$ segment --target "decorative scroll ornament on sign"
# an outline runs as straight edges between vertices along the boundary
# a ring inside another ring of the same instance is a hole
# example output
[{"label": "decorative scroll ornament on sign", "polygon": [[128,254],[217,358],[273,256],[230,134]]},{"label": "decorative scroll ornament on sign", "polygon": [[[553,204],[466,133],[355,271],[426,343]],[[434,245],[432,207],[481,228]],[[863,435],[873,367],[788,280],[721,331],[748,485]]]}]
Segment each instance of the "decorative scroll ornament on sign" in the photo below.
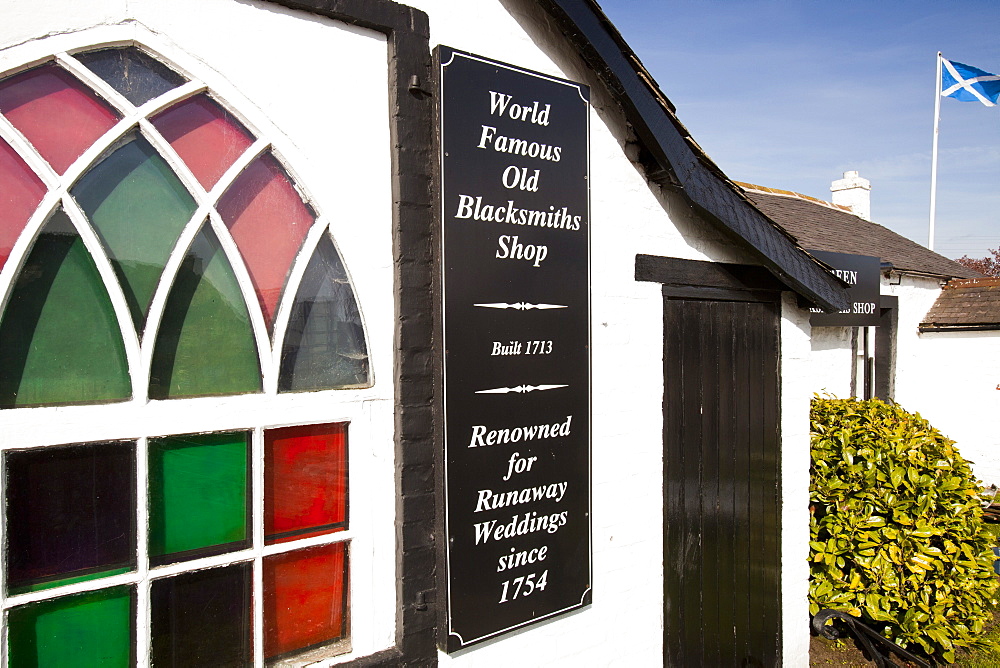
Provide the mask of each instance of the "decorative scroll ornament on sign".
[{"label": "decorative scroll ornament on sign", "polygon": [[542,310],[567,308],[567,306],[550,304],[532,304],[523,302],[517,303],[483,303],[473,304],[477,307],[500,309],[531,310],[537,309]]},{"label": "decorative scroll ornament on sign", "polygon": [[519,393],[527,393],[535,391],[542,391],[569,387],[565,384],[552,384],[548,385],[539,385],[535,386],[529,385],[521,385],[513,387],[503,387],[476,391],[476,394],[496,394]]}]

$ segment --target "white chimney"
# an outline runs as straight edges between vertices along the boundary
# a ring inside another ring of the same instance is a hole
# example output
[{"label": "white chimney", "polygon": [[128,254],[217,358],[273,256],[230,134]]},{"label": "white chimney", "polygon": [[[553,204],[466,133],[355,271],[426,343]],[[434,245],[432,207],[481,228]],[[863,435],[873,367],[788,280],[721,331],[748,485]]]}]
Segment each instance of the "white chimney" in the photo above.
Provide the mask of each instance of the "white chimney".
[{"label": "white chimney", "polygon": [[832,203],[849,207],[856,216],[871,222],[870,203],[870,194],[871,186],[870,181],[859,176],[857,171],[845,171],[842,178],[831,183]]}]

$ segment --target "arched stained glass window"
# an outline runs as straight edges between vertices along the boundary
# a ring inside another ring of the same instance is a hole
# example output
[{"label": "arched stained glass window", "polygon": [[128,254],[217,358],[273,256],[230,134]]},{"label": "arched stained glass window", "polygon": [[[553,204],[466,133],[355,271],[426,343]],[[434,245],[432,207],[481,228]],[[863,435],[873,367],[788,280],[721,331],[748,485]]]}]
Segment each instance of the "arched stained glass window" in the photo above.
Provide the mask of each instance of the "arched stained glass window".
[{"label": "arched stained glass window", "polygon": [[[0,260],[20,268],[9,286],[0,329],[0,354],[6,361],[33,351],[34,363],[0,366],[0,385],[6,398],[0,398],[0,407],[83,403],[252,393],[264,391],[266,377],[280,377],[277,392],[363,387],[370,384],[366,344],[357,302],[325,221],[303,197],[274,151],[209,93],[136,47],[115,47],[76,54],[74,67],[65,67],[70,55],[0,80],[0,114],[9,124],[6,138],[0,132],[0,175],[10,195],[0,205]],[[86,336],[118,343],[72,347],[53,357],[57,327],[43,315],[78,300],[69,290],[85,290],[102,304],[73,304],[85,321],[87,309],[100,314]],[[54,201],[66,211],[55,217],[73,221],[83,237],[67,246],[60,271],[50,257],[62,236],[27,224]],[[105,99],[82,73],[88,70],[120,94],[120,99]],[[104,366],[117,380],[93,380],[79,369]],[[32,290],[37,272],[47,272],[53,291]],[[150,111],[127,126],[119,119],[136,117],[137,105]],[[121,340],[130,341],[139,354],[126,358]],[[290,311],[281,332],[275,330],[281,310]],[[117,304],[123,304],[131,322],[122,322]],[[25,234],[38,237],[29,244],[16,244]],[[16,246],[24,249],[21,257],[10,257]],[[90,237],[99,241],[99,249],[84,242]],[[94,156],[89,164],[80,164],[80,156]],[[112,275],[99,271],[108,262]],[[151,357],[148,372],[140,363]],[[306,271],[292,271],[301,262]]]},{"label": "arched stained glass window", "polygon": [[[304,197],[289,167],[267,138],[204,85],[138,45],[117,45],[64,55],[0,77],[0,434],[12,422],[22,431],[0,437],[4,585],[0,591],[9,665],[255,665],[314,660],[350,651],[350,545],[357,539],[349,518],[348,435],[353,408],[329,415],[334,396],[308,393],[348,389],[359,405],[372,383],[364,324],[348,273],[322,211]],[[84,433],[24,444],[34,414],[43,422],[68,409]]]}]

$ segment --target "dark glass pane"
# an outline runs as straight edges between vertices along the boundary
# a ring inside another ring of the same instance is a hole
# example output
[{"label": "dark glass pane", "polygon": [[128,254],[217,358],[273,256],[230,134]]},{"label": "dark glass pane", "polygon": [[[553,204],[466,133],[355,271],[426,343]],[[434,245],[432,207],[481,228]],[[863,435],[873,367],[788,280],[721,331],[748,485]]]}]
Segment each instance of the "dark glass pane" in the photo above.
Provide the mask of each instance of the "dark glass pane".
[{"label": "dark glass pane", "polygon": [[149,547],[152,563],[159,564],[244,548],[248,545],[248,447],[247,434],[242,432],[182,436],[149,440],[150,528]]},{"label": "dark glass pane", "polygon": [[243,126],[208,96],[203,94],[180,102],[152,119],[154,125],[184,161],[205,189],[209,190],[253,142],[253,138]]},{"label": "dark glass pane", "polygon": [[339,256],[331,240],[324,235],[306,269],[292,309],[282,352],[279,386],[280,391],[300,391],[365,386],[369,384],[368,354],[359,312],[353,291]]},{"label": "dark glass pane", "polygon": [[153,581],[151,591],[151,664],[156,667],[165,666],[189,668],[204,666],[208,668],[241,667],[252,664],[251,637],[251,564],[246,563],[193,572]]},{"label": "dark glass pane", "polygon": [[144,138],[137,136],[117,149],[84,175],[71,191],[97,231],[119,278],[137,330],[141,332],[155,288],[170,253],[181,231],[195,210],[195,202],[167,164]]},{"label": "dark glass pane", "polygon": [[346,636],[348,621],[346,609],[348,559],[346,542],[327,545],[265,557],[263,578],[264,596],[264,656],[269,659],[338,640]]},{"label": "dark glass pane", "polygon": [[347,425],[343,423],[332,424],[308,425],[269,430],[265,432],[264,534],[268,544],[345,529],[347,525]]},{"label": "dark glass pane", "polygon": [[14,594],[130,570],[135,566],[135,448],[132,442],[110,442],[6,452],[7,588]]},{"label": "dark glass pane", "polygon": [[135,594],[131,587],[121,586],[34,603],[14,608],[9,612],[9,665],[13,668],[129,668],[135,665],[135,642],[132,622],[135,608]]},{"label": "dark glass pane", "polygon": [[0,111],[31,143],[39,153],[61,175],[78,157],[119,120],[119,114],[68,73],[54,65],[45,65],[20,74],[0,82]]},{"label": "dark glass pane", "polygon": [[184,77],[135,47],[103,49],[79,54],[75,57],[132,103],[138,106],[186,82]]},{"label": "dark glass pane", "polygon": [[256,160],[241,173],[220,200],[217,208],[235,240],[253,281],[259,301],[269,328],[273,326],[273,320],[284,285],[293,262],[313,221],[313,214],[304,203],[290,180],[274,157],[267,155]]},{"label": "dark glass pane", "polygon": [[93,261],[66,215],[59,210],[41,231],[14,286],[0,325],[0,407],[119,401],[130,398],[131,387],[124,347],[113,308]]},{"label": "dark glass pane", "polygon": [[2,269],[14,245],[27,222],[46,192],[45,186],[24,161],[6,142],[0,139],[0,269]]},{"label": "dark glass pane", "polygon": [[182,264],[168,298],[153,354],[149,395],[155,399],[261,392],[260,367],[247,309],[231,266],[214,233],[207,224],[195,239]]}]

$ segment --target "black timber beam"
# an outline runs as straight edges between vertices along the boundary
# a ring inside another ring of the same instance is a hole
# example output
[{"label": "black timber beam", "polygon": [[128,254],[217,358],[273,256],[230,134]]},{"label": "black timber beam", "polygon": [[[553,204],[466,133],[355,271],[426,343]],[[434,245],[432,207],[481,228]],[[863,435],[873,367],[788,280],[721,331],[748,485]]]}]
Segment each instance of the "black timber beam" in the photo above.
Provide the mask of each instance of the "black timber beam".
[{"label": "black timber beam", "polygon": [[716,301],[765,302],[775,302],[780,300],[780,293],[786,287],[763,267],[756,265],[732,264],[645,255],[636,255],[635,280],[660,283],[665,297],[683,299],[704,299]]},{"label": "black timber beam", "polygon": [[843,285],[797,244],[793,238],[755,207],[700,149],[674,114],[674,109],[618,32],[593,0],[538,0],[619,103],[643,146],[662,173],[671,175],[679,190],[702,216],[716,225],[725,235],[744,248],[786,286],[822,309],[832,311],[848,308],[849,301]]}]

